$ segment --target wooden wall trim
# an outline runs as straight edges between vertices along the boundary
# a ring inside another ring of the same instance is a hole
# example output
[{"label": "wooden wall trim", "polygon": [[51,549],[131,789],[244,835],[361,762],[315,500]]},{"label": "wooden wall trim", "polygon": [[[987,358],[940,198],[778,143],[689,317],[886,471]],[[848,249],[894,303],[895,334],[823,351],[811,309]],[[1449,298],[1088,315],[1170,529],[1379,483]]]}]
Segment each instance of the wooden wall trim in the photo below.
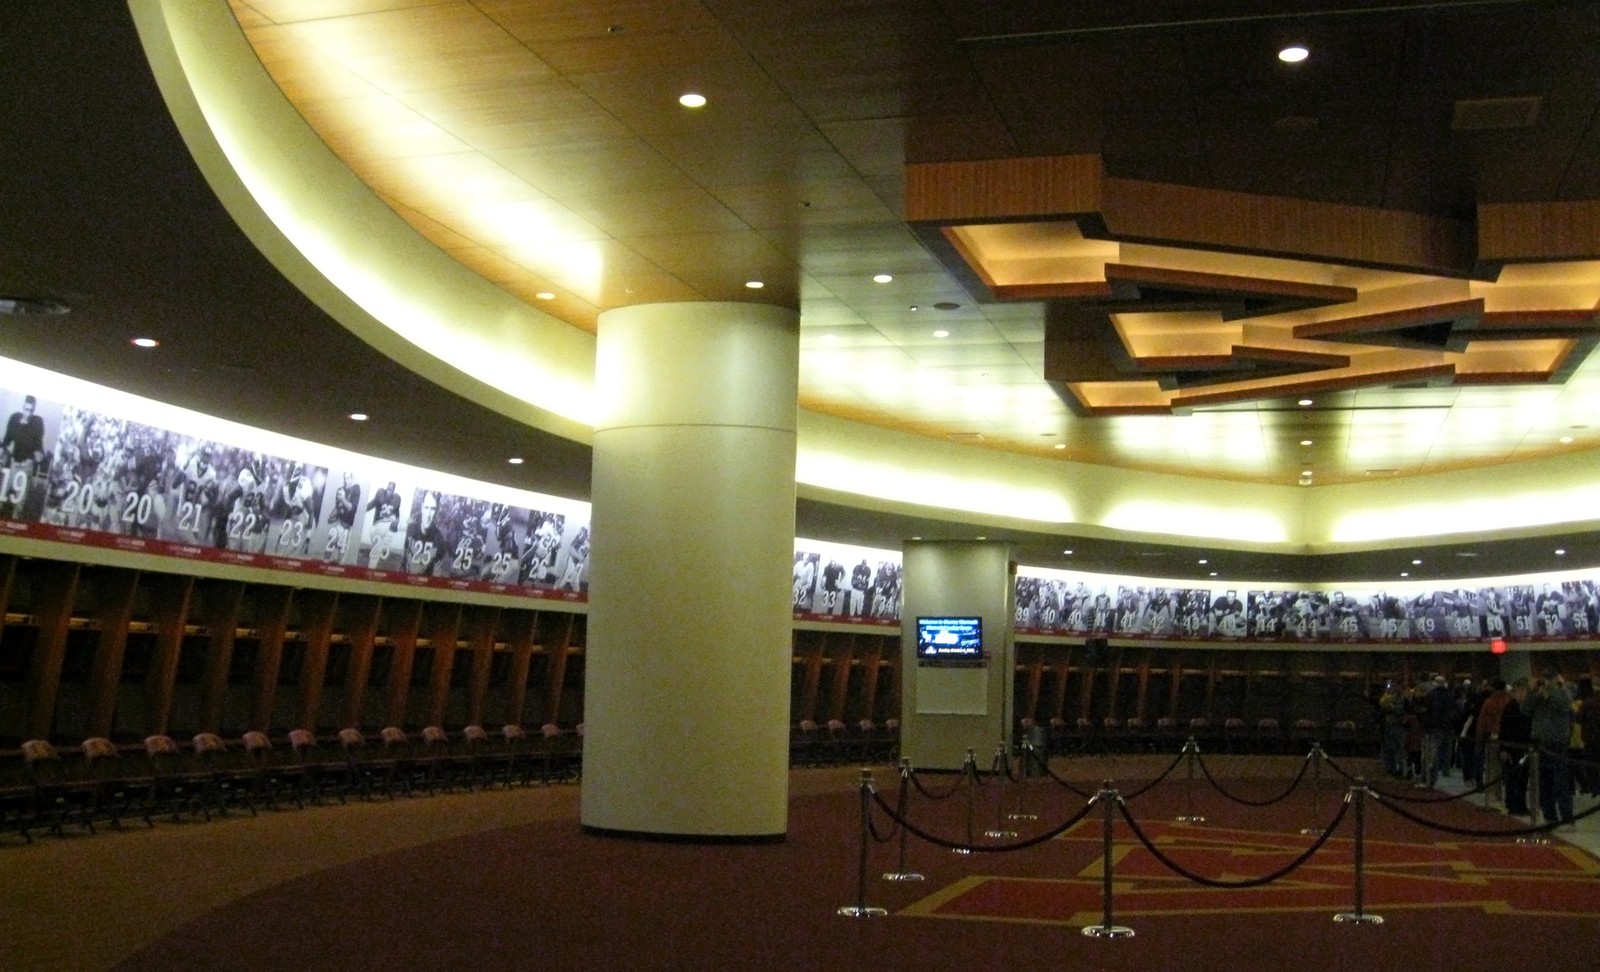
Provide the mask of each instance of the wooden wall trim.
[{"label": "wooden wall trim", "polygon": [[388,636],[393,646],[393,656],[387,684],[384,720],[384,726],[397,726],[403,724],[423,607],[420,601],[385,601],[384,614]]},{"label": "wooden wall trim", "polygon": [[124,663],[128,632],[140,575],[138,571],[124,571],[106,571],[103,580],[103,602],[98,613],[100,625],[97,648],[91,665],[87,726],[90,736],[112,736],[118,694]]},{"label": "wooden wall trim", "polygon": [[453,669],[458,651],[459,633],[463,612],[459,605],[451,606],[430,606],[427,612],[427,634],[433,651],[425,718],[425,725],[442,726],[445,721]]},{"label": "wooden wall trim", "polygon": [[508,647],[512,655],[512,659],[505,711],[502,712],[503,724],[523,725],[527,696],[527,684],[534,647],[534,626],[538,615],[533,612],[520,612],[514,616],[508,636]]},{"label": "wooden wall trim", "polygon": [[345,702],[339,727],[358,727],[369,680],[379,618],[384,604],[383,598],[365,596],[345,597],[342,602],[349,609],[347,636],[350,649],[350,659],[346,682]]},{"label": "wooden wall trim", "polygon": [[254,677],[255,690],[249,726],[264,731],[270,730],[290,613],[295,592],[292,588],[268,587],[258,589],[256,606],[258,615],[256,619],[259,640]]},{"label": "wooden wall trim", "polygon": [[471,661],[466,702],[465,724],[481,725],[484,714],[493,660],[495,637],[501,614],[496,608],[476,608],[470,610],[467,628],[468,649]]},{"label": "wooden wall trim", "polygon": [[304,590],[299,595],[305,655],[302,665],[299,683],[299,695],[294,728],[304,728],[315,732],[322,698],[338,601],[338,594],[317,590]]},{"label": "wooden wall trim", "polygon": [[146,679],[148,706],[147,734],[166,734],[170,731],[180,653],[185,634],[195,581],[193,577],[181,575],[159,575],[149,578],[156,634],[151,666]]},{"label": "wooden wall trim", "polygon": [[201,713],[198,732],[220,732],[225,706],[229,677],[245,585],[241,582],[224,582],[207,586],[205,626],[208,634],[207,653],[201,693]]},{"label": "wooden wall trim", "polygon": [[28,675],[27,712],[24,722],[26,735],[30,738],[49,738],[53,724],[66,645],[81,568],[77,563],[47,562],[39,565],[34,575],[35,611],[39,632]]}]

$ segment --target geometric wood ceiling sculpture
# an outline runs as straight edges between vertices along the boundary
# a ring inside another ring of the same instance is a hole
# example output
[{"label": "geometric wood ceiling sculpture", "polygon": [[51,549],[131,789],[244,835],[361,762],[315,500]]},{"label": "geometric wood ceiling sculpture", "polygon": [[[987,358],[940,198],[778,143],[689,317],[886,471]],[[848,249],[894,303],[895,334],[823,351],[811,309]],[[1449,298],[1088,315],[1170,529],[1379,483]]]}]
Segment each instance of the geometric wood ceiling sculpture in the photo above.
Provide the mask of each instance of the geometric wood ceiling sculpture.
[{"label": "geometric wood ceiling sculpture", "polygon": [[[1506,296],[1490,289],[1504,264],[1521,260],[1586,259],[1600,243],[1569,232],[1555,243],[1571,251],[1553,255],[1550,231],[1537,234],[1538,255],[1514,250],[1528,243],[1527,225],[1552,225],[1548,205],[1519,222],[1517,207],[1497,207],[1495,229],[1482,232],[1458,219],[1107,177],[1099,157],[1090,155],[907,166],[907,215],[919,234],[969,286],[993,299],[1047,301],[1044,378],[1079,415],[1179,414],[1197,407],[1377,387],[1561,382],[1600,344],[1600,306],[1571,306],[1560,288]],[[1337,283],[1351,267],[1376,270],[1366,289]],[[1593,218],[1594,203],[1567,206],[1568,225]],[[1218,272],[1217,267],[1249,269],[1250,273]],[[1490,296],[1465,296],[1474,285]]]}]

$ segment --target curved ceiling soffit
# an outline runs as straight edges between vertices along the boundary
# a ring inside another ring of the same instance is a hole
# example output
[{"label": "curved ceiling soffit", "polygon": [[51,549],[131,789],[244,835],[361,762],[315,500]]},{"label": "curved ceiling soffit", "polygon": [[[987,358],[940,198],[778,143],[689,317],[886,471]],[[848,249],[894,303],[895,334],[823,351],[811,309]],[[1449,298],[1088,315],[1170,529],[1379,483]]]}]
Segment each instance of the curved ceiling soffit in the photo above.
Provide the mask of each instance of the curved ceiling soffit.
[{"label": "curved ceiling soffit", "polygon": [[[163,95],[199,166],[239,225],[286,276],[353,333],[422,377],[534,427],[584,443],[591,439],[593,336],[544,314],[483,279],[422,238],[339,161],[273,85],[226,5],[133,0],[130,5]],[[1258,550],[1323,544],[1306,534],[1308,490],[1145,473],[932,442],[922,436],[801,412],[799,487],[862,496],[872,505],[1021,522],[1066,536],[1078,530],[1138,535],[1147,515],[1190,524],[1191,533],[1161,529],[1171,542],[1228,542]],[[1593,477],[1575,474],[1569,464],[1542,476],[1543,460],[1522,464],[1544,490],[1582,490]],[[1456,519],[1427,535],[1468,537],[1518,526],[1490,519],[1462,532]],[[1347,503],[1367,504],[1366,483],[1342,490]],[[1503,494],[1497,504],[1509,508],[1520,501]]]}]

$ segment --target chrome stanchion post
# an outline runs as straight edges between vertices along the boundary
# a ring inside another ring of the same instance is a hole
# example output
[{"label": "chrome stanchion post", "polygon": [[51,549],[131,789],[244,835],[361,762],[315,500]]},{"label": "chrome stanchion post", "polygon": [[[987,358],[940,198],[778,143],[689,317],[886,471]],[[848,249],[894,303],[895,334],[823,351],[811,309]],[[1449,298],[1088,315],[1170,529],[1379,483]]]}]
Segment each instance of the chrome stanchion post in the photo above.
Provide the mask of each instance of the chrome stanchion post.
[{"label": "chrome stanchion post", "polygon": [[862,770],[860,776],[860,848],[858,864],[858,893],[856,905],[838,907],[836,915],[858,918],[888,915],[886,908],[866,906],[866,877],[870,823],[869,822],[870,802],[873,784],[873,776],[871,770]]},{"label": "chrome stanchion post", "polygon": [[1032,773],[1039,773],[1036,751],[1032,744],[1032,740],[1025,738],[1023,742],[1022,767],[1023,781],[1018,784],[1019,797],[1016,811],[1008,815],[1009,820],[1038,820],[1038,815],[1027,811],[1027,800],[1028,788],[1026,781]]},{"label": "chrome stanchion post", "polygon": [[976,791],[979,781],[974,749],[967,748],[963,771],[966,775],[967,785],[966,846],[952,848],[953,853],[967,855],[972,853],[972,847],[975,843],[974,834],[974,820]]},{"label": "chrome stanchion post", "polygon": [[1002,740],[997,748],[992,768],[996,776],[996,824],[994,828],[986,831],[984,836],[991,839],[1003,839],[1017,837],[1017,832],[1004,828],[1004,802],[1007,779],[1010,770],[1009,759],[1004,740]]},{"label": "chrome stanchion post", "polygon": [[882,878],[887,881],[908,882],[925,880],[924,875],[906,870],[906,860],[909,831],[905,824],[908,814],[908,803],[912,771],[910,758],[902,758],[899,765],[901,780],[901,785],[896,812],[900,819],[899,836],[899,863],[896,871],[883,873]]},{"label": "chrome stanchion post", "polygon": [[1324,829],[1320,826],[1314,826],[1322,819],[1321,804],[1321,765],[1325,755],[1319,742],[1314,742],[1308,758],[1312,760],[1311,772],[1312,778],[1313,826],[1303,828],[1298,832],[1303,835],[1320,835]]},{"label": "chrome stanchion post", "polygon": [[1113,918],[1113,833],[1115,805],[1120,799],[1119,792],[1112,788],[1112,781],[1106,780],[1095,798],[1104,804],[1102,863],[1103,883],[1103,919],[1101,924],[1088,926],[1082,929],[1082,934],[1089,937],[1104,938],[1119,938],[1132,937],[1135,933],[1132,928],[1115,924]]},{"label": "chrome stanchion post", "polygon": [[1175,818],[1177,822],[1190,823],[1204,823],[1206,819],[1203,815],[1195,814],[1193,807],[1193,794],[1196,781],[1196,765],[1199,749],[1197,739],[1191,735],[1185,744],[1184,751],[1187,755],[1186,763],[1185,800],[1185,813]]},{"label": "chrome stanchion post", "polygon": [[1354,911],[1336,913],[1333,918],[1335,923],[1382,924],[1384,920],[1381,916],[1367,913],[1364,909],[1364,846],[1365,798],[1370,792],[1363,779],[1358,778],[1347,793],[1346,800],[1354,799],[1355,810],[1354,865]]}]

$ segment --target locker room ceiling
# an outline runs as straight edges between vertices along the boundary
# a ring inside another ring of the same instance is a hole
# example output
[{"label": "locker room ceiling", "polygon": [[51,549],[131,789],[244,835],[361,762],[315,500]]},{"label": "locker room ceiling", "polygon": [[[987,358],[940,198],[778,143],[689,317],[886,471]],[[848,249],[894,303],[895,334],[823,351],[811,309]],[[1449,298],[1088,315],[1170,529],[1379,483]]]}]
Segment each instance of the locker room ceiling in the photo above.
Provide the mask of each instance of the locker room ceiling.
[{"label": "locker room ceiling", "polygon": [[[1217,3],[1196,11],[1178,0],[1110,5],[943,3],[574,3],[240,0],[232,5],[264,64],[328,144],[422,233],[508,291],[585,330],[606,308],[650,300],[758,300],[799,305],[804,407],[986,449],[1209,477],[1292,484],[1309,467],[1319,484],[1493,465],[1600,446],[1600,364],[1589,355],[1600,297],[1600,246],[1590,222],[1542,259],[1484,260],[1485,211],[1521,215],[1540,204],[1581,220],[1600,193],[1600,6],[1584,3]],[[288,434],[561,495],[586,496],[589,452],[428,384],[356,339],[286,282],[233,225],[191,160],[152,80],[127,13],[116,5],[28,5],[0,12],[7,136],[0,182],[13,214],[0,229],[0,294],[56,297],[71,313],[0,317],[0,354]],[[1069,156],[1092,158],[1102,178],[1191,208],[1229,200],[1421,226],[1451,246],[1355,256],[1280,236],[1206,239],[1158,204],[906,221],[908,167]],[[1502,364],[1518,343],[1498,336],[1491,384],[1458,382],[1462,367],[1383,381],[1295,377],[1293,334],[1265,352],[1174,364],[1186,345],[1268,346],[1273,314],[1306,324],[1399,311],[1398,321],[1321,350],[1392,357],[1396,332],[1425,360],[1441,363],[1497,313],[1522,313],[1529,338],[1570,342],[1552,377]],[[1196,406],[1099,415],[1047,380],[1047,330],[1093,320],[1105,363],[1144,385],[1216,389],[1283,371],[1291,385]],[[496,173],[494,201],[536,204],[546,221],[618,255],[598,278],[575,279],[537,241],[514,237],[453,194],[458,164]],[[907,536],[973,536],[982,528],[801,501],[801,535],[893,547]],[[1397,553],[1290,559],[1231,554],[1216,563],[1232,578],[1393,577]],[[1443,576],[1551,568],[1549,534],[1427,551]],[[1194,558],[1193,548],[1077,538],[1073,565],[1158,575]],[[1006,288],[974,250],[1002,257],[1015,239],[1040,249],[1011,260],[1054,262],[1047,296]],[[1273,306],[1284,287],[1355,291],[1357,307],[1341,315]],[[1136,286],[1085,298],[1061,263],[1132,268]],[[1022,561],[1065,567],[1060,536],[984,531],[1017,541]],[[1600,563],[1594,537],[1559,534],[1570,563]],[[951,235],[960,222],[995,227],[979,246]],[[1308,60],[1287,66],[1275,55],[1290,40],[1308,46]],[[693,112],[674,101],[692,87],[710,100]],[[164,339],[154,354],[127,345],[145,332]],[[516,452],[533,461],[509,472],[502,458]],[[363,427],[343,419],[358,408],[375,414]]]}]

